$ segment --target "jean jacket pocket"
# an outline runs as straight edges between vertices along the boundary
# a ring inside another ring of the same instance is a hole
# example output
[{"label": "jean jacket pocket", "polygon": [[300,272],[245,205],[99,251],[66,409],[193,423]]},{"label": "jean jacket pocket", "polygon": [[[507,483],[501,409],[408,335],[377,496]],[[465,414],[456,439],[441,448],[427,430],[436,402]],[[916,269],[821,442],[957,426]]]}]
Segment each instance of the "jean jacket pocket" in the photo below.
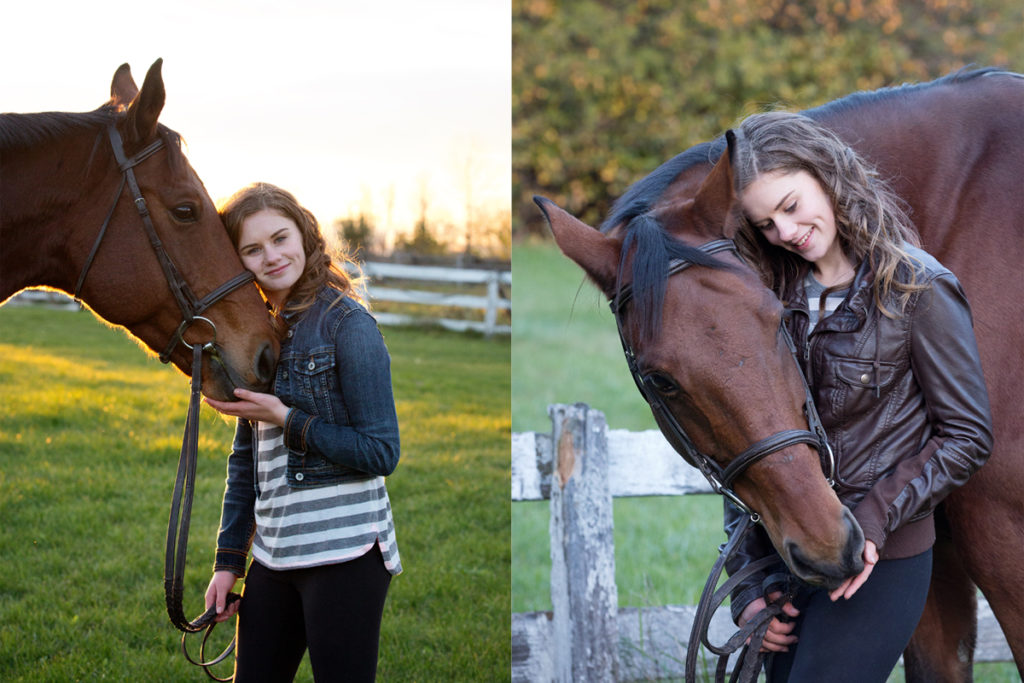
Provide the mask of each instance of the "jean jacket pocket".
[{"label": "jean jacket pocket", "polygon": [[296,404],[332,423],[336,421],[335,410],[331,396],[338,392],[335,368],[336,361],[333,347],[319,347],[294,359],[293,372],[297,383],[296,392]]}]

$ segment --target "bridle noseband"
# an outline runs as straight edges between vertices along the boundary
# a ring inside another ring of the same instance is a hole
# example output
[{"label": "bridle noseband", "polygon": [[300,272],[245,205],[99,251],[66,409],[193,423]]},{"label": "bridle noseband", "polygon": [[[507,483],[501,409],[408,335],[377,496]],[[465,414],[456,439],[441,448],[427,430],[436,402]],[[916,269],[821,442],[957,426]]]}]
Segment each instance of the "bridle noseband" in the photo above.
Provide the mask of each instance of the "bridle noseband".
[{"label": "bridle noseband", "polygon": [[74,298],[79,301],[82,288],[126,185],[129,189],[135,207],[141,219],[143,227],[163,272],[168,285],[184,318],[159,356],[161,362],[167,363],[176,346],[181,343],[191,350],[193,346],[184,341],[183,335],[193,322],[200,320],[209,325],[213,333],[213,339],[204,345],[204,350],[216,356],[216,328],[213,322],[201,316],[206,310],[236,289],[254,281],[254,275],[248,271],[243,271],[201,299],[196,296],[168,255],[156,231],[145,199],[140,189],[133,168],[165,147],[164,138],[160,137],[128,159],[124,153],[122,138],[115,124],[111,123],[107,128],[108,137],[122,177],[116,194],[92,248],[85,262],[76,284]]},{"label": "bridle noseband", "polygon": [[[727,466],[723,467],[697,448],[668,406],[663,396],[648,386],[640,370],[636,354],[626,338],[623,319],[624,309],[633,297],[632,286],[628,284],[620,288],[610,303],[629,370],[640,392],[648,402],[659,426],[669,442],[687,463],[701,471],[715,492],[722,495],[757,522],[761,517],[738,497],[733,489],[733,482],[752,465],[771,454],[795,444],[806,443],[818,450],[823,463],[829,485],[834,485],[835,461],[803,373],[799,372],[805,392],[805,413],[809,426],[808,430],[784,430],[758,441],[736,456]],[[728,251],[738,254],[733,240],[719,239],[701,245],[698,249],[708,256]],[[695,263],[680,257],[669,262],[668,277],[681,273]],[[781,323],[780,331],[799,369],[795,345],[785,325]]]}]

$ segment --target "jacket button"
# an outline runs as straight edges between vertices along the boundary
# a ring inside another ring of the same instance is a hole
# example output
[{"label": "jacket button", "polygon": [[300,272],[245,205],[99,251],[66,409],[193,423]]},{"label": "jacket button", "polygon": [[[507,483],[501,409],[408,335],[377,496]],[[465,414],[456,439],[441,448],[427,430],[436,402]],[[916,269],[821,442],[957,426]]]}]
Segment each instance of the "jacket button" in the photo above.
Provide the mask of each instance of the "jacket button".
[{"label": "jacket button", "polygon": [[315,363],[314,361],[310,361],[308,365],[308,369],[312,371],[313,370],[315,369]]},{"label": "jacket button", "polygon": [[303,481],[305,475],[301,472],[295,474],[295,480],[298,481]]},{"label": "jacket button", "polygon": [[290,329],[289,329],[286,334],[287,338],[291,338],[293,335],[293,331]]},{"label": "jacket button", "polygon": [[861,375],[860,379],[863,384],[868,384],[870,380],[870,376],[866,373]]}]

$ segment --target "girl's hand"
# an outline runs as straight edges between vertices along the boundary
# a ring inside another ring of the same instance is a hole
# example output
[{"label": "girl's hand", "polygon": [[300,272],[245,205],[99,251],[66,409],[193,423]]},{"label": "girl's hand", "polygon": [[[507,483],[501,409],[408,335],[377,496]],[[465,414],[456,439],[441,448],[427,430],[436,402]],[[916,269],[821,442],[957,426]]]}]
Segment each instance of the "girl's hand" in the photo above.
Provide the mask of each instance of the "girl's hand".
[{"label": "girl's hand", "polygon": [[830,593],[830,599],[834,602],[840,598],[850,599],[861,586],[866,582],[879,558],[876,545],[871,540],[866,540],[863,554],[864,564],[864,568],[861,573],[854,577],[848,578],[836,589]]},{"label": "girl's hand", "polygon": [[216,571],[212,578],[205,596],[207,609],[216,604],[217,614],[215,622],[222,622],[228,620],[237,613],[240,601],[237,600],[226,606],[226,598],[233,588],[238,578],[235,574],[229,571]]},{"label": "girl's hand", "polygon": [[225,415],[270,423],[283,428],[289,408],[275,395],[254,392],[243,389],[235,389],[234,394],[240,401],[234,402],[227,402],[204,398],[205,402],[219,412]]},{"label": "girl's hand", "polygon": [[[784,622],[775,617],[771,621],[763,639],[760,650],[762,652],[787,652],[789,646],[797,642],[798,638],[791,633],[795,627],[795,622]],[[743,626],[767,605],[765,598],[757,598],[744,609],[739,619],[739,626]],[[783,605],[783,613],[791,617],[796,617],[800,613],[790,601]],[[775,592],[768,595],[772,601],[777,600],[781,593]]]}]

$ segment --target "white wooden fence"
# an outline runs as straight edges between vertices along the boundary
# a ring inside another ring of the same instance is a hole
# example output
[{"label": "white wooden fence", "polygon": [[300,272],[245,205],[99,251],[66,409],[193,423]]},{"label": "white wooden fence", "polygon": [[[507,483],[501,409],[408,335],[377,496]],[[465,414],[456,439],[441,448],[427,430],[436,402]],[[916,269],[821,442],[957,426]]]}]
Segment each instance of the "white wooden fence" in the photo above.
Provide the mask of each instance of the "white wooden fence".
[{"label": "white wooden fence", "polygon": [[[364,274],[370,278],[368,294],[372,302],[383,301],[462,308],[481,309],[485,312],[483,321],[458,320],[445,318],[430,318],[383,312],[373,312],[379,323],[385,325],[431,323],[456,331],[472,330],[482,332],[488,336],[495,334],[509,334],[512,326],[497,323],[499,310],[511,310],[511,300],[501,294],[501,285],[511,285],[511,272],[488,270],[406,265],[377,262],[367,262],[362,265]],[[394,289],[381,285],[388,279],[471,284],[485,284],[487,289],[486,296],[437,292],[414,289]]]},{"label": "white wooden fence", "polygon": [[[615,580],[612,497],[711,493],[709,486],[697,470],[685,464],[658,431],[608,430],[603,413],[580,404],[549,406],[552,433],[513,433],[511,489],[513,501],[550,500],[551,596],[553,611],[512,614],[512,683],[648,680],[682,676],[695,606],[618,608]],[[1010,650],[987,603],[979,596],[978,642],[974,661],[1012,661]],[[734,630],[727,609],[720,609],[712,623],[711,642],[723,643]]]},{"label": "white wooden fence", "polygon": [[[504,271],[393,264],[380,262],[365,262],[362,268],[369,281],[367,294],[372,302],[382,301],[483,310],[483,320],[461,320],[373,311],[375,317],[381,325],[435,324],[454,331],[477,331],[489,336],[496,334],[510,334],[511,326],[498,322],[499,311],[511,309],[511,300],[501,292],[502,285],[511,286],[511,271]],[[397,280],[486,285],[486,295],[457,294],[414,289],[397,289],[383,286],[388,279]],[[12,303],[64,306],[76,308],[76,304],[68,297],[58,292],[39,290],[28,290],[18,295]]]}]

